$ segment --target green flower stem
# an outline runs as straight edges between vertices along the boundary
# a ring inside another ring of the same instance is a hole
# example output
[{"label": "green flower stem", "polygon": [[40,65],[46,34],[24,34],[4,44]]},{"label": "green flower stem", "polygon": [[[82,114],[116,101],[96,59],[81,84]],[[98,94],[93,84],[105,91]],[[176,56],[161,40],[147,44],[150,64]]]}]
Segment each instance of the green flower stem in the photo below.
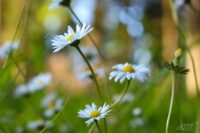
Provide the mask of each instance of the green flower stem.
[{"label": "green flower stem", "polygon": [[100,133],[104,133],[102,132],[97,120],[95,120],[95,123],[97,128],[99,132]]},{"label": "green flower stem", "polygon": [[107,133],[107,122],[105,117],[104,120],[104,132]]},{"label": "green flower stem", "polygon": [[186,44],[186,39],[185,35],[182,30],[178,22],[177,12],[176,11],[173,7],[173,2],[174,1],[170,0],[170,2],[172,10],[173,18],[178,30],[179,30],[179,32],[181,36],[182,37],[183,37],[185,44],[184,42],[185,46],[184,46],[188,53],[192,63],[192,67],[194,72],[195,84],[196,88],[197,96],[200,97],[200,93],[199,90],[200,92],[199,88],[197,76],[197,72],[196,71],[194,59],[190,50]]},{"label": "green flower stem", "polygon": [[93,124],[88,131],[88,133],[92,133],[95,127],[95,124]]},{"label": "green flower stem", "polygon": [[[98,47],[97,48],[97,44],[90,34],[88,34],[88,36],[91,41],[94,45],[102,59],[104,58],[103,54],[102,53]],[[70,6],[68,6],[68,8],[70,11],[81,25],[83,25],[83,24],[79,18]]]},{"label": "green flower stem", "polygon": [[110,108],[112,108],[116,106],[122,101],[126,94],[128,90],[130,83],[131,79],[130,81],[129,79],[126,87],[124,90],[122,95],[120,99],[111,105]]},{"label": "green flower stem", "polygon": [[59,112],[55,115],[49,123],[38,133],[43,133],[47,130],[51,123],[53,123],[60,115],[63,111],[69,100],[71,96],[71,92],[70,92],[63,105]]},{"label": "green flower stem", "polygon": [[181,28],[179,24],[176,10],[174,9],[173,2],[174,1],[170,0],[171,7],[173,18],[178,30],[179,30],[179,33],[181,37],[182,37],[184,42],[184,46],[188,53],[192,63],[192,67],[194,75],[195,81],[196,90],[197,96],[196,100],[197,104],[197,122],[196,131],[197,133],[200,132],[200,109],[199,105],[200,97],[200,92],[198,83],[197,74],[196,70],[195,65],[194,59],[191,52],[189,48],[186,44],[186,38],[184,33]]},{"label": "green flower stem", "polygon": [[76,48],[84,60],[88,66],[92,74],[95,85],[96,85],[97,91],[102,101],[103,99],[104,101],[104,99],[101,93],[99,85],[97,81],[96,76],[93,69],[88,60],[85,56],[81,50],[78,45],[73,46]]},{"label": "green flower stem", "polygon": [[168,133],[169,125],[170,120],[173,106],[174,100],[174,95],[176,83],[176,79],[177,75],[175,71],[173,71],[172,80],[171,96],[170,105],[168,114],[166,124],[166,128],[165,133]]}]

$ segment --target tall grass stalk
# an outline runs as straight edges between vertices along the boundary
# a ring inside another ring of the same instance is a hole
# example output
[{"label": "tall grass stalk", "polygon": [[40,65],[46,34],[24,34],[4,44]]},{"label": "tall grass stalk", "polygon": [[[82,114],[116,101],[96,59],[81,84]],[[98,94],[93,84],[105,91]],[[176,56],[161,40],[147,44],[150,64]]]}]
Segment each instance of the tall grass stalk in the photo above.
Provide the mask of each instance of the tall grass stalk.
[{"label": "tall grass stalk", "polygon": [[63,105],[59,112],[55,115],[49,123],[38,133],[44,133],[48,128],[60,115],[64,109],[68,102],[71,96],[71,92],[70,92]]}]

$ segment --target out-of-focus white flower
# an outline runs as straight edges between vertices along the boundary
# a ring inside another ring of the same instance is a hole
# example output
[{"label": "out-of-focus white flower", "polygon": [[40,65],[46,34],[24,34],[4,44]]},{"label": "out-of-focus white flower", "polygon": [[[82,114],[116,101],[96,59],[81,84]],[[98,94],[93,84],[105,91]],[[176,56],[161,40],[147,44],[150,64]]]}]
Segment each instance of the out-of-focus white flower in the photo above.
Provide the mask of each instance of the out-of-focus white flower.
[{"label": "out-of-focus white flower", "polygon": [[140,116],[142,112],[141,108],[137,108],[139,107],[136,108],[132,111],[133,115],[137,117],[138,116]]},{"label": "out-of-focus white flower", "polygon": [[177,10],[185,4],[185,0],[174,0],[174,5],[176,10],[177,8]]},{"label": "out-of-focus white flower", "polygon": [[52,52],[57,52],[64,48],[65,46],[69,45],[78,40],[80,40],[90,32],[94,29],[89,25],[85,25],[87,24],[83,23],[83,26],[79,26],[77,23],[76,27],[76,31],[73,30],[71,26],[68,26],[67,31],[68,32],[63,34],[65,35],[57,35],[53,38],[52,43],[52,44],[54,51]]},{"label": "out-of-focus white flower", "polygon": [[50,10],[58,8],[63,0],[52,0],[52,2],[49,6],[48,9]]},{"label": "out-of-focus white flower", "polygon": [[50,15],[45,16],[44,21],[43,23],[44,27],[48,33],[54,33],[58,32],[61,26],[61,17],[57,16],[59,15],[54,14],[50,14]]},{"label": "out-of-focus white flower", "polygon": [[143,4],[147,2],[145,1],[141,2],[139,1],[135,1],[134,4],[128,7],[124,8],[120,11],[119,18],[122,23],[126,25],[127,25],[127,32],[128,32],[130,36],[134,37],[138,37],[142,36],[144,32],[144,28],[142,23],[141,21],[144,15],[145,4]]},{"label": "out-of-focus white flower", "polygon": [[28,86],[29,89],[33,91],[36,90],[38,90],[45,87],[50,84],[50,83],[52,79],[52,77],[50,73],[42,73],[40,74],[29,81]]},{"label": "out-of-focus white flower", "polygon": [[16,96],[16,97],[30,93],[32,92],[28,89],[27,85],[23,84],[19,86],[15,89],[14,96]]},{"label": "out-of-focus white flower", "polygon": [[53,116],[53,115],[61,109],[63,104],[63,98],[62,100],[61,98],[56,100],[52,103],[49,103],[48,107],[47,108],[44,113],[44,116],[49,117]]},{"label": "out-of-focus white flower", "polygon": [[52,77],[50,73],[43,73],[39,74],[39,75],[35,77],[30,80],[29,81],[27,84],[23,84],[19,86],[15,89],[14,96],[18,97],[19,96],[23,95],[30,94],[43,88],[50,84],[50,83],[52,79]]},{"label": "out-of-focus white flower", "polygon": [[130,124],[133,128],[142,127],[144,124],[145,123],[143,118],[136,118],[132,120],[131,119]]},{"label": "out-of-focus white flower", "polygon": [[134,54],[134,61],[139,64],[141,64],[148,65],[151,59],[151,54],[149,50],[144,48],[137,48],[139,49],[135,51]]},{"label": "out-of-focus white flower", "polygon": [[84,106],[87,107],[83,110],[80,110],[78,113],[78,117],[83,118],[89,118],[89,120],[85,122],[87,125],[88,127],[92,122],[96,121],[100,121],[99,120],[106,117],[111,110],[109,110],[109,105],[105,104],[101,107],[97,108],[97,107],[93,102],[92,105],[88,105]]},{"label": "out-of-focus white flower", "polygon": [[42,100],[41,105],[45,108],[44,115],[46,117],[50,117],[54,115],[56,113],[61,109],[63,104],[63,100],[62,98],[58,98],[57,100],[56,95],[55,93],[50,93]]},{"label": "out-of-focus white flower", "polygon": [[119,79],[121,84],[122,82],[123,84],[123,82],[126,78],[127,80],[136,79],[142,82],[144,82],[147,78],[150,72],[150,70],[146,67],[142,65],[134,65],[127,63],[123,64],[120,64],[116,65],[112,68],[115,70],[111,72],[109,78],[110,80],[115,77],[115,81],[116,83]]},{"label": "out-of-focus white flower", "polygon": [[50,127],[51,125],[52,127],[52,123],[50,124],[49,123],[51,122],[49,121],[44,121],[43,119],[39,119],[35,121],[32,121],[28,122],[27,127],[31,130],[40,130],[44,128],[45,126],[49,124]]},{"label": "out-of-focus white flower", "polygon": [[56,99],[56,93],[54,92],[50,92],[52,93],[49,93],[42,99],[41,104],[42,107],[47,107],[49,103],[50,103]]},{"label": "out-of-focus white flower", "polygon": [[143,10],[140,6],[134,5],[129,7],[124,8],[120,11],[119,18],[122,23],[127,25],[134,20],[136,20],[140,21],[143,17],[144,15]]},{"label": "out-of-focus white flower", "polygon": [[[116,29],[119,23],[119,15],[121,7],[120,7],[118,2],[116,1],[105,1],[105,6],[104,10],[106,13],[104,17],[103,23],[103,27],[104,27],[109,30],[113,30]],[[108,24],[109,22],[109,26]]]},{"label": "out-of-focus white flower", "polygon": [[[94,14],[97,3],[97,0],[72,0],[71,2],[71,6],[76,14],[82,22],[84,22],[92,24],[94,19]],[[78,22],[76,18],[72,16],[73,20],[76,22]]]},{"label": "out-of-focus white flower", "polygon": [[1,46],[0,47],[0,58],[5,58],[7,55],[8,57],[8,55],[11,51],[16,50],[19,46],[19,41],[11,42],[12,41],[7,41]]},{"label": "out-of-focus white flower", "polygon": [[152,38],[149,34],[145,34],[140,37],[136,39],[135,38],[133,52],[132,52],[133,54],[132,55],[135,63],[138,64],[142,64],[146,66],[148,66],[152,58],[151,52],[149,51],[149,47],[152,43]]},{"label": "out-of-focus white flower", "polygon": [[141,22],[136,20],[132,20],[132,22],[130,22],[127,26],[127,30],[130,36],[134,37],[138,37],[142,36],[143,32],[144,32],[144,28],[142,23]]},{"label": "out-of-focus white flower", "polygon": [[[123,103],[128,102],[132,102],[134,99],[134,95],[130,93],[127,93],[124,97],[122,101],[120,102]],[[115,102],[117,102],[121,97],[120,93],[119,95],[114,95],[113,100]]]}]

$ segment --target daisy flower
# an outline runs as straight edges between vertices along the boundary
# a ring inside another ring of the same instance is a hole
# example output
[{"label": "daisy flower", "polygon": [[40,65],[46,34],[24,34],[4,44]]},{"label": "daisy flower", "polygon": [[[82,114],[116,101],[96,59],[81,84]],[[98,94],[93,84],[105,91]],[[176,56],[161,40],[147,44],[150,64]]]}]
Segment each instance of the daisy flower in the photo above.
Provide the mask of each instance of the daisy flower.
[{"label": "daisy flower", "polygon": [[34,121],[29,121],[27,125],[28,129],[33,130],[40,130],[44,128],[44,127],[50,123],[50,126],[52,126],[52,123],[49,121],[44,121],[43,119],[39,119]]},{"label": "daisy flower", "polygon": [[29,83],[20,85],[15,89],[14,96],[18,97],[23,95],[30,94],[39,90],[49,85],[51,81],[52,78],[50,73],[42,73],[37,76],[28,81],[28,82]]},{"label": "daisy flower", "polygon": [[63,103],[63,99],[61,98],[56,98],[56,94],[54,93],[49,93],[42,101],[41,105],[45,108],[44,115],[46,117],[50,117],[52,116],[59,111],[62,107]]},{"label": "daisy flower", "polygon": [[19,97],[19,96],[31,93],[31,92],[28,88],[26,84],[21,84],[23,85],[18,85],[20,86],[16,87],[14,94],[15,97]]},{"label": "daisy flower", "polygon": [[93,105],[88,105],[84,106],[87,107],[83,110],[80,110],[78,113],[78,117],[83,118],[89,118],[89,120],[85,122],[87,125],[88,127],[92,122],[96,121],[100,121],[99,120],[106,117],[106,115],[112,110],[109,110],[109,105],[105,104],[104,103],[103,107],[96,108],[98,107],[93,103],[91,104]]},{"label": "daisy flower", "polygon": [[12,41],[7,41],[1,46],[0,47],[0,58],[5,58],[7,55],[8,57],[8,55],[11,51],[16,50],[19,46],[19,41],[11,42]]},{"label": "daisy flower", "polygon": [[82,27],[78,25],[76,25],[76,31],[73,30],[71,26],[68,26],[67,31],[67,32],[62,35],[56,35],[52,41],[52,45],[54,50],[53,52],[57,52],[64,48],[65,46],[70,45],[77,45],[77,40],[78,42],[78,44],[80,40],[90,32],[94,29],[89,25],[85,25],[87,24],[83,23]]},{"label": "daisy flower", "polygon": [[28,86],[30,90],[37,90],[45,87],[50,84],[50,83],[52,79],[52,77],[50,73],[42,73],[33,78],[29,81]]},{"label": "daisy flower", "polygon": [[142,112],[141,108],[138,107],[136,108],[132,111],[133,115],[137,117],[137,116],[141,116]]},{"label": "daisy flower", "polygon": [[116,83],[119,79],[121,84],[122,82],[123,84],[123,82],[126,78],[127,80],[136,79],[142,82],[144,82],[147,78],[150,72],[150,70],[144,66],[142,65],[134,65],[127,63],[123,64],[120,64],[116,65],[112,68],[115,70],[111,72],[109,78],[110,80],[115,77],[115,81]]},{"label": "daisy flower", "polygon": [[58,8],[63,1],[64,0],[52,0],[52,2],[48,8],[50,10]]}]

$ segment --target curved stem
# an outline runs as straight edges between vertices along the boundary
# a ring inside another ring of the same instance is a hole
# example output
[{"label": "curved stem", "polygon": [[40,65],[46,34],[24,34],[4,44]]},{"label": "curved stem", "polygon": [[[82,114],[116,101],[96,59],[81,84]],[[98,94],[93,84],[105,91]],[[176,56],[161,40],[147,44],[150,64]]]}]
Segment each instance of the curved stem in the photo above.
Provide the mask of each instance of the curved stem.
[{"label": "curved stem", "polygon": [[71,91],[70,93],[66,99],[61,109],[60,110],[52,120],[38,133],[44,133],[50,125],[52,123],[58,118],[64,109],[69,100],[71,96]]},{"label": "curved stem", "polygon": [[197,95],[200,96],[199,88],[197,76],[197,72],[196,71],[194,59],[191,52],[189,48],[187,48],[188,53],[191,59],[193,71],[194,73],[195,82],[196,90]]},{"label": "curved stem", "polygon": [[[97,44],[90,34],[88,34],[88,36],[91,41],[97,50],[102,59],[104,58],[104,57],[102,53],[98,47]],[[79,18],[70,6],[68,6],[68,8],[70,11],[81,25],[83,25],[83,24]]]},{"label": "curved stem", "polygon": [[95,85],[96,85],[97,91],[101,99],[102,101],[103,99],[103,97],[101,93],[99,85],[97,81],[96,76],[93,69],[90,64],[89,62],[83,53],[80,49],[78,45],[74,46],[78,51],[88,66],[92,74]]},{"label": "curved stem", "polygon": [[172,80],[171,96],[170,105],[168,114],[166,124],[166,128],[165,133],[168,133],[169,125],[170,120],[173,106],[174,99],[174,95],[176,83],[176,73],[177,72],[173,71]]},{"label": "curved stem", "polygon": [[99,131],[99,133],[103,133],[102,132],[99,125],[97,120],[95,120],[95,122],[96,126]]},{"label": "curved stem", "polygon": [[183,36],[184,42],[184,46],[188,53],[192,63],[193,73],[194,71],[195,84],[196,88],[197,96],[200,97],[200,93],[199,90],[200,92],[199,88],[197,76],[196,71],[194,59],[190,50],[186,44],[186,39],[185,35],[180,26],[178,22],[177,16],[177,12],[176,11],[173,7],[173,3],[172,0],[170,0],[172,11],[172,13],[174,17],[174,21],[181,36],[182,38]]},{"label": "curved stem", "polygon": [[197,117],[198,117],[197,119],[198,123],[196,127],[196,132],[199,132],[200,130],[200,109],[199,105],[200,97],[200,92],[199,88],[197,75],[195,65],[194,59],[191,52],[189,47],[188,47],[186,43],[186,39],[185,35],[180,26],[178,22],[178,19],[176,19],[177,17],[177,13],[175,9],[173,7],[172,0],[170,0],[172,11],[174,17],[173,17],[178,30],[179,30],[179,33],[184,40],[183,39],[184,43],[184,46],[188,53],[192,63],[192,67],[194,75],[195,81],[196,90],[197,96],[197,102],[196,100],[197,104]]},{"label": "curved stem", "polygon": [[126,87],[124,90],[122,95],[120,99],[111,105],[110,108],[112,108],[116,106],[122,101],[126,94],[128,90],[130,83],[131,79],[130,81],[129,79]]}]

